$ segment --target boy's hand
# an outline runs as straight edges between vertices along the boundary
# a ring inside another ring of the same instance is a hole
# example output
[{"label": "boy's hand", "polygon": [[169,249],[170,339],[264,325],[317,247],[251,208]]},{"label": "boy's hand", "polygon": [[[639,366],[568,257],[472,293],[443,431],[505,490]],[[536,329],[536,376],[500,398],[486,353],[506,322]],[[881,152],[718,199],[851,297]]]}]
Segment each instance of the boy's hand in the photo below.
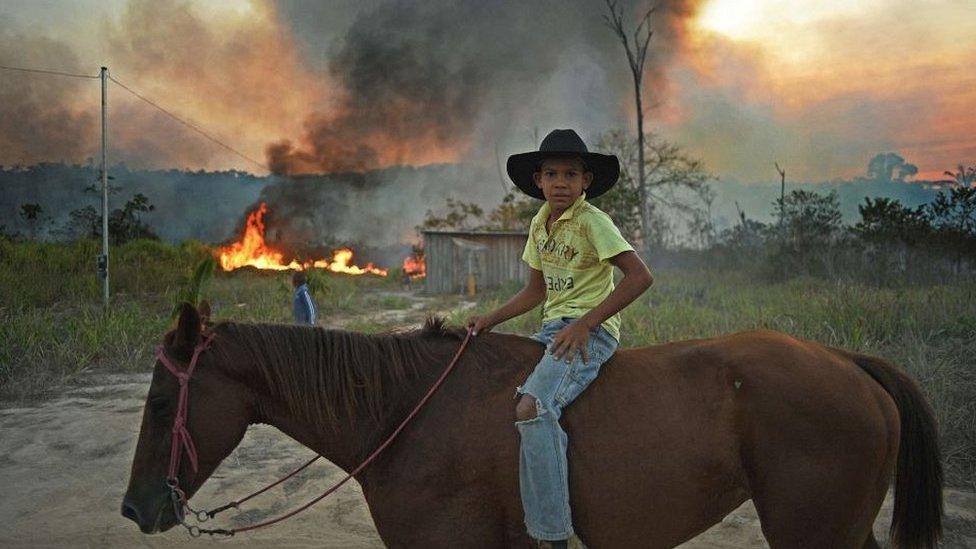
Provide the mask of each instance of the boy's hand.
[{"label": "boy's hand", "polygon": [[575,321],[562,329],[554,336],[549,349],[557,360],[562,360],[565,356],[565,362],[570,363],[575,357],[577,352],[581,352],[584,364],[588,362],[588,355],[587,346],[589,335],[589,330],[583,322]]},{"label": "boy's hand", "polygon": [[476,336],[481,332],[490,332],[495,325],[493,321],[491,320],[490,315],[482,315],[478,316],[474,316],[470,317],[467,323],[467,326],[472,328],[472,335]]}]

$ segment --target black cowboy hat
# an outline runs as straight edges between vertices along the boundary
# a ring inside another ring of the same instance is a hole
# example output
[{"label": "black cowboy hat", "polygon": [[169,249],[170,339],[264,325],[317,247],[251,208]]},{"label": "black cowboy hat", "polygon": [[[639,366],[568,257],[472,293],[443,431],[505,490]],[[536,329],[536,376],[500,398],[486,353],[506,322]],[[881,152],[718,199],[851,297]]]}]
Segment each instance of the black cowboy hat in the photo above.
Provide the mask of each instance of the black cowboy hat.
[{"label": "black cowboy hat", "polygon": [[592,199],[608,191],[617,181],[620,169],[617,156],[589,152],[585,144],[576,132],[570,129],[558,129],[552,131],[543,139],[538,151],[516,154],[509,157],[507,163],[507,172],[516,186],[528,195],[538,199],[545,200],[542,190],[534,183],[533,174],[538,171],[543,160],[554,157],[579,157],[584,162],[587,171],[593,172],[593,179],[589,187],[585,192],[587,199]]}]

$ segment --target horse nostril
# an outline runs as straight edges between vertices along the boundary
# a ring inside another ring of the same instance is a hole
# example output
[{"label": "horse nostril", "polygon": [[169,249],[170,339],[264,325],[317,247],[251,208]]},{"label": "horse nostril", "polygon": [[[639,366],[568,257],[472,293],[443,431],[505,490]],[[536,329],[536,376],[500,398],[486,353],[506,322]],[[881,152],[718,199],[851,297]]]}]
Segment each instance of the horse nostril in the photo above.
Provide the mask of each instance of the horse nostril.
[{"label": "horse nostril", "polygon": [[135,522],[141,526],[141,523],[138,511],[133,505],[129,503],[124,501],[122,504],[121,511],[122,516],[131,520]]}]

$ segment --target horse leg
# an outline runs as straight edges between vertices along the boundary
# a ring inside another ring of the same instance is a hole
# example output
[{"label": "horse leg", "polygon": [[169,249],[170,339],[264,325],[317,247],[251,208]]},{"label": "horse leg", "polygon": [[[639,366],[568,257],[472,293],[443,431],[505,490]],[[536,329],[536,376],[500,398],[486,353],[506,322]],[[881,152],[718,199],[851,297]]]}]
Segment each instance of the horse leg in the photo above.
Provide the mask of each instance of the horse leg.
[{"label": "horse leg", "polygon": [[874,537],[873,532],[868,535],[868,537],[863,546],[863,549],[880,549],[881,547],[880,545]]},{"label": "horse leg", "polygon": [[765,456],[761,467],[748,469],[753,500],[759,516],[763,533],[771,547],[797,547],[835,549],[846,548],[877,547],[871,534],[874,519],[879,511],[887,486],[883,480],[891,471],[881,463],[876,463],[855,452],[811,455],[808,448],[803,451],[786,452],[781,449],[779,453]]}]

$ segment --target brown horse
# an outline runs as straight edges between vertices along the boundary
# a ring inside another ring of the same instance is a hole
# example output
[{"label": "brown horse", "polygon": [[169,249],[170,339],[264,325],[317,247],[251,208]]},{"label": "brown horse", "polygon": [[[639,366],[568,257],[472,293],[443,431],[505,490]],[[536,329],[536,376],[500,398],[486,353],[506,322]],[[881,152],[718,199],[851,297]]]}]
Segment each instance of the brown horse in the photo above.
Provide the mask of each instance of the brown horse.
[{"label": "brown horse", "polygon": [[[884,360],[827,347],[766,329],[618,351],[595,382],[566,411],[562,421],[570,439],[569,457],[574,523],[581,539],[592,548],[673,547],[704,531],[749,498],[754,501],[766,539],[772,547],[877,548],[871,527],[896,470],[892,537],[903,547],[932,547],[941,534],[942,476],[934,417],[914,381]],[[177,475],[189,498],[239,443],[250,423],[269,423],[349,472],[394,430],[455,353],[464,332],[431,319],[421,331],[372,335],[310,327],[222,322],[207,330],[214,338],[190,380],[188,429],[196,443],[200,468],[195,475],[184,459]],[[514,391],[543,353],[542,345],[526,337],[493,333],[474,337],[445,384],[394,443],[357,477],[380,536],[387,545],[399,547],[527,547],[518,487]],[[177,386],[174,376],[156,362],[122,513],[148,533],[170,528],[177,522],[165,483]],[[184,366],[204,330],[198,312],[186,304],[175,329],[164,338],[167,355]]]}]

